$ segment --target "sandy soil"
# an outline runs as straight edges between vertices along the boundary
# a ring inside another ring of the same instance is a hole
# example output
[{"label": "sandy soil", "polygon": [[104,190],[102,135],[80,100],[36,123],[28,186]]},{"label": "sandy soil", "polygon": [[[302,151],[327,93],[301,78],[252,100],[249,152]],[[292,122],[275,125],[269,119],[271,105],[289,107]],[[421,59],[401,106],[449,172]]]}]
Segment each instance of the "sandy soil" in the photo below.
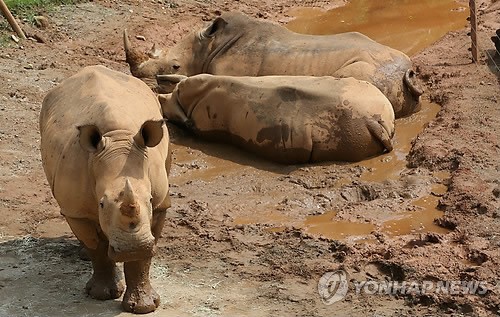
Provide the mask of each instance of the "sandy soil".
[{"label": "sandy soil", "polygon": [[[486,54],[495,55],[489,38],[500,25],[500,2],[481,1],[479,36],[483,49],[480,64],[471,64],[468,49],[467,29],[449,33],[441,40],[412,58],[427,89],[424,98],[442,105],[438,114],[408,146],[409,155],[401,158],[402,166],[395,175],[379,173],[377,177],[369,177],[376,172],[369,164],[323,164],[315,166],[283,166],[272,164],[225,146],[200,142],[174,127],[169,126],[173,141],[174,162],[171,181],[173,201],[153,269],[153,283],[162,297],[162,303],[153,316],[437,316],[497,316],[500,312],[500,142],[499,73]],[[78,243],[61,217],[42,170],[39,152],[38,116],[42,99],[48,90],[83,66],[100,64],[128,73],[122,46],[121,32],[126,26],[131,34],[144,36],[146,41],[134,40],[134,44],[146,50],[154,41],[161,46],[171,46],[186,33],[223,11],[238,10],[250,15],[283,23],[290,19],[286,12],[301,1],[240,0],[236,1],[99,1],[64,7],[46,13],[50,24],[45,30],[29,27],[28,33],[43,42],[27,41],[0,49],[0,316],[121,316],[120,301],[101,302],[87,298],[83,288],[91,273],[90,263],[80,260]],[[485,295],[413,294],[402,296],[348,294],[344,300],[332,305],[323,305],[317,291],[317,283],[323,273],[340,269],[347,271],[351,280],[444,281],[483,281],[488,289]],[[427,199],[439,203],[437,224],[427,223],[421,228],[399,236],[387,228],[388,221],[397,221],[402,213],[418,215]],[[316,232],[307,223],[315,214],[338,220],[332,231],[348,228],[353,235],[347,238]],[[326,1],[304,1],[305,4],[325,5]],[[432,111],[429,107],[413,118]],[[374,160],[390,161],[389,155]],[[329,2],[332,7],[344,2]]]}]

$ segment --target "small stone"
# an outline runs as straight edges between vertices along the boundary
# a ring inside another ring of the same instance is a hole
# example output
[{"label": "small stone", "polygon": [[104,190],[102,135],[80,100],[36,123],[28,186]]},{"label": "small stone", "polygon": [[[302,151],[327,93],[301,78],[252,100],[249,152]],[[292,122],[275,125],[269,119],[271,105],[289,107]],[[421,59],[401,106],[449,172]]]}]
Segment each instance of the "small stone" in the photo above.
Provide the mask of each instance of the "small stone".
[{"label": "small stone", "polygon": [[35,24],[38,28],[43,29],[47,28],[49,25],[49,20],[44,16],[34,16],[34,18]]},{"label": "small stone", "polygon": [[29,64],[23,67],[26,69],[33,69],[33,67],[34,69],[33,64]]},{"label": "small stone", "polygon": [[140,35],[136,35],[136,37],[135,35],[136,39],[144,41],[146,41],[146,38],[144,36]]},{"label": "small stone", "polygon": [[498,187],[494,188],[492,192],[493,194],[496,198],[500,198],[500,186],[496,186]]}]

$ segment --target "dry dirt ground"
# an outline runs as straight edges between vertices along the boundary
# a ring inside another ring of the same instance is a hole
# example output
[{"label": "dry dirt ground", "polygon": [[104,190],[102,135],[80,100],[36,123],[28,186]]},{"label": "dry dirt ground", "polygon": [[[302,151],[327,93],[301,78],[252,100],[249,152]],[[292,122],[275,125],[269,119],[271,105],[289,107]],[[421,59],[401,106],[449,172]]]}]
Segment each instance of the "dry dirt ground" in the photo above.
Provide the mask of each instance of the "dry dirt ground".
[{"label": "dry dirt ground", "polygon": [[[494,316],[500,315],[500,97],[499,72],[485,54],[495,55],[489,38],[500,25],[500,2],[481,1],[479,35],[483,47],[479,64],[470,63],[467,29],[451,32],[434,45],[412,57],[426,88],[425,98],[441,104],[440,112],[413,141],[403,168],[396,175],[370,180],[371,167],[361,164],[323,164],[315,166],[281,166],[265,162],[225,146],[200,142],[171,126],[174,160],[171,192],[173,200],[152,272],[154,285],[162,297],[162,303],[153,316]],[[113,316],[122,314],[119,301],[101,302],[87,298],[83,287],[91,272],[90,263],[79,259],[79,246],[60,215],[42,171],[39,150],[38,116],[42,100],[49,89],[85,65],[100,64],[128,73],[122,46],[121,32],[126,26],[131,34],[146,36],[145,42],[134,39],[135,45],[145,49],[155,42],[163,46],[172,45],[187,32],[211,19],[220,12],[234,10],[283,23],[288,19],[286,11],[301,1],[239,0],[118,1],[102,0],[63,7],[45,13],[50,25],[44,30],[31,27],[28,33],[44,43],[29,40],[0,47],[0,316]],[[482,295],[415,294],[401,295],[355,295],[351,289],[344,300],[332,305],[323,305],[317,291],[317,283],[323,273],[343,268],[351,280],[442,281],[483,281],[487,292]],[[424,196],[435,200],[444,214],[430,233],[413,232],[403,235],[392,235],[381,225],[387,218],[396,219],[400,212],[419,212],[414,202]],[[303,225],[306,217],[321,214],[340,220],[334,231],[349,223],[370,229],[359,239],[339,239],[310,232]]]}]

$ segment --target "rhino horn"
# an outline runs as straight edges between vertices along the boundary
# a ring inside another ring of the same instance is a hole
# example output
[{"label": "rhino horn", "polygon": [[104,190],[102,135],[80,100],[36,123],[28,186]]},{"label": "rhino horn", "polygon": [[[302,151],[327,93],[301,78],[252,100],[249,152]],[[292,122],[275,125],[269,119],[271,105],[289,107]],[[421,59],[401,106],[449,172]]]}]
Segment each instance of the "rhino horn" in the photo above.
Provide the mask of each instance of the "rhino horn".
[{"label": "rhino horn", "polygon": [[136,216],[139,212],[139,207],[136,203],[136,201],[131,183],[130,183],[129,179],[126,179],[125,186],[123,192],[123,199],[122,203],[120,207],[120,210],[122,214],[130,217]]},{"label": "rhino horn", "polygon": [[126,62],[129,64],[132,75],[139,77],[140,73],[140,65],[148,60],[148,56],[144,53],[137,50],[132,47],[126,28],[123,33],[124,46],[126,58]]},{"label": "rhino horn", "polygon": [[174,74],[170,74],[166,75],[156,75],[156,79],[158,84],[177,84],[183,80],[188,78],[188,77],[184,75]]},{"label": "rhino horn", "polygon": [[158,59],[162,52],[162,50],[157,48],[155,42],[152,47],[149,53],[148,54],[149,57],[154,59]]},{"label": "rhino horn", "polygon": [[129,179],[126,179],[125,185],[123,193],[123,202],[131,203],[135,203],[134,191],[130,182]]}]

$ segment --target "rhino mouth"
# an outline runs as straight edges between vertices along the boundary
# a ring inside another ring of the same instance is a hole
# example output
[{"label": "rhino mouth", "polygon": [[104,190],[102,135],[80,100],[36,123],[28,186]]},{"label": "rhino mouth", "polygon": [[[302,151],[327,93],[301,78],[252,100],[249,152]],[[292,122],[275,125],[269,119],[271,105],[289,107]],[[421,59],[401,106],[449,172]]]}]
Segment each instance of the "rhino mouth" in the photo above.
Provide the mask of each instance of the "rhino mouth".
[{"label": "rhino mouth", "polygon": [[144,260],[153,257],[156,253],[156,247],[155,243],[151,243],[145,246],[140,246],[139,248],[131,250],[123,250],[125,251],[115,249],[111,244],[108,247],[108,257],[116,262],[128,262]]}]

